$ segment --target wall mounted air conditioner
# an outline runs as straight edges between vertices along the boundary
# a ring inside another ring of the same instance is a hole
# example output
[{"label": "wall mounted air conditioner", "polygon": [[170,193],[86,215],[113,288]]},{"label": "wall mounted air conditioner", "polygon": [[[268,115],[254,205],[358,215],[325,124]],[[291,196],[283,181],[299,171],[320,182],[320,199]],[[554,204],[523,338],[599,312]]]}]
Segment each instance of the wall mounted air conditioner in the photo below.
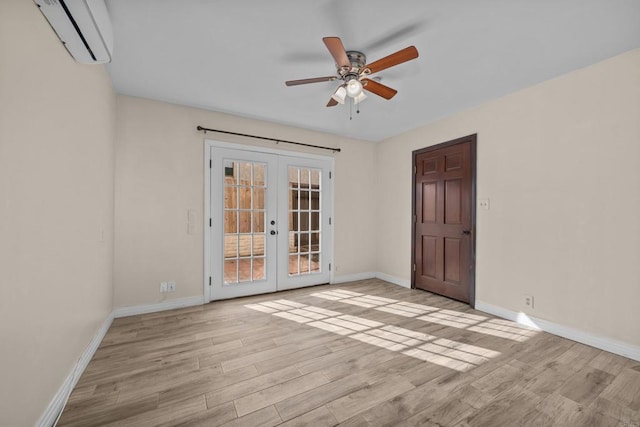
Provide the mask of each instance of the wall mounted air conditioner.
[{"label": "wall mounted air conditioner", "polygon": [[104,0],[34,0],[68,51],[78,62],[90,64],[110,62],[112,57],[113,43],[113,33],[110,18]]}]

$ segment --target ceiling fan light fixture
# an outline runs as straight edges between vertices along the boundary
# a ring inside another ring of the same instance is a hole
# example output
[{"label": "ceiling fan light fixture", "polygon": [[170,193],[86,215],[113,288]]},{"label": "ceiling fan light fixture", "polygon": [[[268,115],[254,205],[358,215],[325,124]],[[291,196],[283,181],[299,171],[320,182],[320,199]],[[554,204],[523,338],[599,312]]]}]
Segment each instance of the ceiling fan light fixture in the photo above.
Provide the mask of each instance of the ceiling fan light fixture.
[{"label": "ceiling fan light fixture", "polygon": [[349,80],[346,85],[346,92],[349,97],[354,98],[355,98],[362,94],[363,87],[361,82],[356,78]]},{"label": "ceiling fan light fixture", "polygon": [[367,95],[363,92],[360,93],[360,94],[353,98],[354,100],[354,104],[358,104],[367,98]]},{"label": "ceiling fan light fixture", "polygon": [[344,86],[339,86],[341,87],[338,87],[334,94],[333,93],[332,98],[340,104],[344,104],[347,95],[347,91]]}]

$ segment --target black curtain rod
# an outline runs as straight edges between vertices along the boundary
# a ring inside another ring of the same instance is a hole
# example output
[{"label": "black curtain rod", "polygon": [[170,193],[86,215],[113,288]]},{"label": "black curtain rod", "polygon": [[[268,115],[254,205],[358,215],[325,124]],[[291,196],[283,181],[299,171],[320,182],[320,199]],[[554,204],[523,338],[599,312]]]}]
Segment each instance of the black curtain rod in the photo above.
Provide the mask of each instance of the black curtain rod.
[{"label": "black curtain rod", "polygon": [[271,138],[253,135],[240,133],[221,130],[215,129],[205,128],[201,126],[197,126],[197,131],[204,131],[206,135],[207,131],[227,134],[246,137],[271,141],[278,143],[282,142],[283,143],[291,144],[321,149],[328,150],[335,152],[339,152],[342,150],[339,148],[334,148],[315,145],[297,142]]}]

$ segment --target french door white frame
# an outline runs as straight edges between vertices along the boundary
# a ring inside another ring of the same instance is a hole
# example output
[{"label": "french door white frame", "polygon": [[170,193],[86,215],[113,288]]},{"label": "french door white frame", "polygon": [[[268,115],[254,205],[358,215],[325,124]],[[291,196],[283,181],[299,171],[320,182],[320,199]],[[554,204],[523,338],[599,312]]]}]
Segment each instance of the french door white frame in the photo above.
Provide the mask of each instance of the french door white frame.
[{"label": "french door white frame", "polygon": [[[203,220],[204,248],[204,299],[206,303],[212,301],[212,276],[213,272],[212,257],[212,235],[211,220],[212,216],[211,203],[211,193],[212,171],[210,166],[212,162],[211,148],[225,148],[256,153],[272,154],[290,157],[302,160],[299,164],[303,167],[305,159],[329,161],[331,165],[330,170],[334,169],[334,157],[306,153],[240,144],[204,139],[204,216]],[[327,179],[322,183],[329,186],[329,206],[326,210],[323,206],[323,216],[334,219],[334,179]],[[327,262],[322,262],[325,266],[333,262],[334,227],[332,225],[327,231],[330,235],[331,246],[323,249],[323,256]],[[333,281],[333,269],[329,269],[330,281]],[[279,236],[280,239],[289,233],[283,228],[283,236]],[[279,286],[281,290],[292,287]]]}]

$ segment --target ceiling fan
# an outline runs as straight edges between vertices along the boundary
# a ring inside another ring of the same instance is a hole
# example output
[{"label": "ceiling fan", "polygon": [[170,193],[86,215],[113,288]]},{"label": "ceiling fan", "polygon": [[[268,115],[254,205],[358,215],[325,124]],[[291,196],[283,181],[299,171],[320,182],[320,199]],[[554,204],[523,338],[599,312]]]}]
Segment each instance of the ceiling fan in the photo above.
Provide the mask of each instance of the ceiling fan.
[{"label": "ceiling fan", "polygon": [[366,57],[364,53],[357,51],[346,51],[339,37],[324,37],[323,41],[336,62],[337,74],[332,76],[286,81],[286,86],[291,86],[329,81],[340,80],[344,82],[337,88],[327,104],[327,108],[340,104],[344,104],[347,97],[352,98],[354,103],[358,104],[364,100],[366,96],[363,90],[373,93],[386,99],[391,99],[398,91],[369,78],[370,75],[383,70],[414,59],[419,55],[415,46],[408,47],[369,64],[366,63]]}]

